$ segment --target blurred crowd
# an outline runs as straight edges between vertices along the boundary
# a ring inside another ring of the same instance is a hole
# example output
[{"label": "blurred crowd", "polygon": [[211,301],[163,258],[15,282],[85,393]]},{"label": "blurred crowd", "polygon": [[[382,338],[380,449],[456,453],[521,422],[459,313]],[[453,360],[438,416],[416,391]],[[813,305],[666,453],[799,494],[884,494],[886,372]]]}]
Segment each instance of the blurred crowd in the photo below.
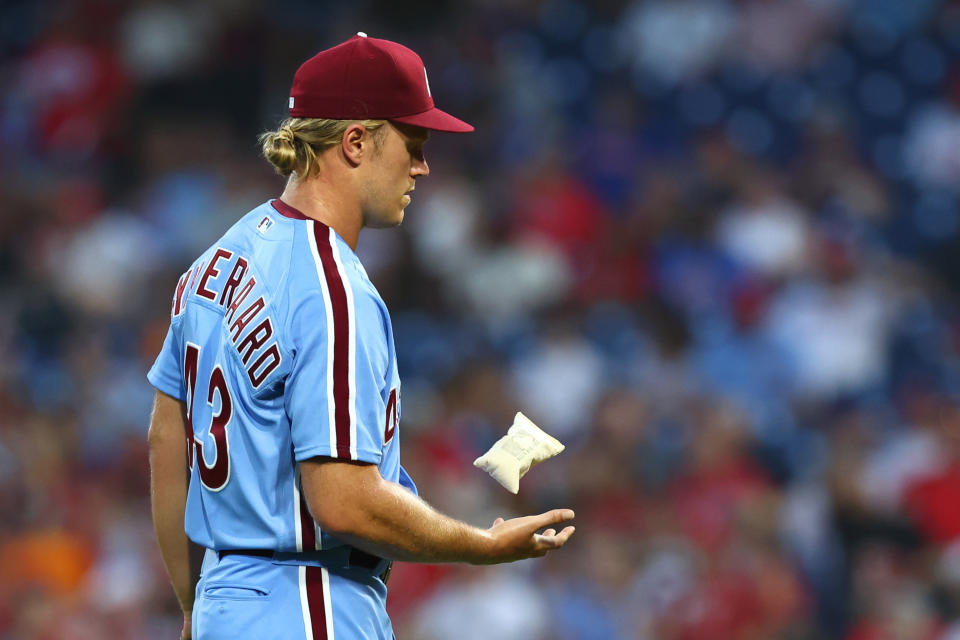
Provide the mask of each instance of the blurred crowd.
[{"label": "blurred crowd", "polygon": [[[576,509],[578,533],[565,549],[544,559],[493,568],[399,564],[390,582],[390,608],[400,639],[871,640],[960,640],[960,217],[960,3],[932,0],[484,0],[399,3],[377,0],[330,4],[301,0],[14,0],[0,5],[0,615],[0,639],[175,638],[181,619],[152,534],[145,430],[153,391],[145,379],[167,327],[176,276],[238,217],[283,189],[258,153],[254,138],[284,117],[288,86],[299,61],[360,31],[408,44],[425,59],[437,105],[478,126],[473,136],[434,135],[426,150],[433,174],[420,183],[401,230],[364,232],[357,252],[392,311],[403,385],[404,462],[430,502],[473,523],[560,506]],[[565,453],[530,472],[512,497],[471,463],[503,433],[519,409],[567,444]]]}]

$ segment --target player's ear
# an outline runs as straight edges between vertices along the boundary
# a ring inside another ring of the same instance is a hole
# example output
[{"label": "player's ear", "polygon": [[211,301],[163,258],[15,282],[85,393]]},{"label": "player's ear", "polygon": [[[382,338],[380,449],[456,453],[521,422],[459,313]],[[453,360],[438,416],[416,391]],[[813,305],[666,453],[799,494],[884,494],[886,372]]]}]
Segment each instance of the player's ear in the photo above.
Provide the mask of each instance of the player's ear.
[{"label": "player's ear", "polygon": [[341,149],[344,156],[350,164],[354,166],[359,165],[364,152],[364,145],[369,141],[365,140],[368,133],[365,127],[359,123],[353,123],[347,127],[341,139]]}]

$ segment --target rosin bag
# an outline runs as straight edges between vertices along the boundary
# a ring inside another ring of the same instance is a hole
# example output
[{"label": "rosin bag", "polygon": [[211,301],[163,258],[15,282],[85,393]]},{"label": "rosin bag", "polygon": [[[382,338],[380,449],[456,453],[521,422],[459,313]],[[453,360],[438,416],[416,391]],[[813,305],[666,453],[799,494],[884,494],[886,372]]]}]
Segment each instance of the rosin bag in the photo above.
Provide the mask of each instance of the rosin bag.
[{"label": "rosin bag", "polygon": [[474,461],[474,466],[483,469],[509,491],[517,495],[519,488],[519,481],[531,467],[558,454],[564,450],[564,445],[542,430],[519,411],[506,435],[499,439],[485,454]]}]

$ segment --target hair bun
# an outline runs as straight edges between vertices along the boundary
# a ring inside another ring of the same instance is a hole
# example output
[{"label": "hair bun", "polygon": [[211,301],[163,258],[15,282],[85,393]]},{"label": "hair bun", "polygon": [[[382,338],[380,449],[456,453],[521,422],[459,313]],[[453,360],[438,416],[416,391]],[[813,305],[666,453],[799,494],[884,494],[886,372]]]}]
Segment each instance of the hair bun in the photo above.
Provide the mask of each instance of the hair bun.
[{"label": "hair bun", "polygon": [[276,142],[285,142],[293,146],[295,139],[295,135],[292,129],[289,125],[283,124],[274,134]]},{"label": "hair bun", "polygon": [[264,156],[275,168],[280,175],[289,176],[293,171],[296,165],[297,157],[295,143],[295,135],[292,129],[287,125],[283,125],[276,131],[266,133],[261,136],[262,150]]}]

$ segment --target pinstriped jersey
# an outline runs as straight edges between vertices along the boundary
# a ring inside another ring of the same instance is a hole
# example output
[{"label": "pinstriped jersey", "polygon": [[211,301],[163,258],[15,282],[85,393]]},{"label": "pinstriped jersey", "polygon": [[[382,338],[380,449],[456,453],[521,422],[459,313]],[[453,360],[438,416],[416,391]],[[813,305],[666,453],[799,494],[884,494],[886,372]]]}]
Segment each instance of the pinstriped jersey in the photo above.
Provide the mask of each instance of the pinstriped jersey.
[{"label": "pinstriped jersey", "polygon": [[309,218],[277,199],[251,210],[195,261],[178,281],[172,304],[170,326],[162,349],[147,377],[157,389],[186,403],[189,428],[185,438],[191,473],[185,518],[185,531],[194,542],[212,549],[264,549],[300,551],[336,546],[342,543],[317,528],[307,510],[295,463],[318,455],[375,464],[384,478],[416,490],[399,461],[400,383],[388,310],[351,248],[331,228]]}]

